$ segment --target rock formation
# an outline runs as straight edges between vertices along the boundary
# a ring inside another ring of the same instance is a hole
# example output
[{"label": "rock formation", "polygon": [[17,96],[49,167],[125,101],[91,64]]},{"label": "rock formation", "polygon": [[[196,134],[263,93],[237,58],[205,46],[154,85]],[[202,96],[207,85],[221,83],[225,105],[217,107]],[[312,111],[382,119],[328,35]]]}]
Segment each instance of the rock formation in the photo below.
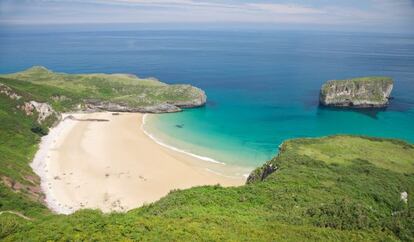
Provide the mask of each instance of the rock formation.
[{"label": "rock formation", "polygon": [[386,77],[364,77],[345,80],[334,80],[326,82],[322,87],[320,93],[320,104],[327,106],[343,107],[366,108],[377,108],[386,107],[389,102],[391,92],[393,88],[393,79]]}]

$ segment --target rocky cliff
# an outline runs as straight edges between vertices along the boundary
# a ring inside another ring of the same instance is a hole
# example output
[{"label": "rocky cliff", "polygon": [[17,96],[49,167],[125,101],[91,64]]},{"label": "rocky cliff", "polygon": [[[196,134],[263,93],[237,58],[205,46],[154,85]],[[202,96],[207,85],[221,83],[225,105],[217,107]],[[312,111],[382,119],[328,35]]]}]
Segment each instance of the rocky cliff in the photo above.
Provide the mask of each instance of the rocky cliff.
[{"label": "rocky cliff", "polygon": [[358,78],[343,80],[332,80],[325,83],[322,87],[320,93],[320,103],[325,106],[346,107],[364,108],[381,107],[386,107],[389,102],[391,92],[393,88],[393,80],[388,77],[361,77],[363,78]]}]

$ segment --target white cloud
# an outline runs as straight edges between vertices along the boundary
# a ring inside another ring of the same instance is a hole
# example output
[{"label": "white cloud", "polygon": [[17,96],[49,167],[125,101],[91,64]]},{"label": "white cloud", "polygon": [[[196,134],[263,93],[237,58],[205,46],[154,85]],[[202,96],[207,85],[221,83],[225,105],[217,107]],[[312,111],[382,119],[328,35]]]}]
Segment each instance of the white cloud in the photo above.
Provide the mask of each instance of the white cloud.
[{"label": "white cloud", "polygon": [[125,22],[150,23],[238,23],[295,24],[310,25],[308,24],[350,26],[376,26],[380,29],[384,26],[404,26],[408,28],[414,21],[414,5],[412,0],[361,0],[335,1],[315,0],[311,1],[295,0],[278,0],[273,2],[261,0],[228,1],[206,0],[197,1],[193,0],[24,0],[20,1],[10,0],[0,0],[0,22],[19,23],[99,23],[109,22],[120,23]]},{"label": "white cloud", "polygon": [[257,10],[268,11],[273,13],[282,14],[296,14],[294,15],[301,14],[321,14],[326,12],[323,10],[299,5],[291,4],[283,4],[263,3],[252,3],[248,4],[245,4],[246,8],[252,10]]}]

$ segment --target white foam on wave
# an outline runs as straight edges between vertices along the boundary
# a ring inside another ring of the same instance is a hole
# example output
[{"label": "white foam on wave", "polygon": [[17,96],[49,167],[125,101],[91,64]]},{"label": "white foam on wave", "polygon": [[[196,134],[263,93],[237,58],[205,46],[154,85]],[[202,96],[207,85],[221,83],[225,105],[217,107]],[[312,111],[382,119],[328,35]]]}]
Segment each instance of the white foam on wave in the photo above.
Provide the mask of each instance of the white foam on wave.
[{"label": "white foam on wave", "polygon": [[218,161],[209,157],[207,157],[199,155],[183,150],[167,144],[163,142],[158,139],[153,135],[146,130],[145,129],[144,127],[146,123],[146,119],[148,114],[144,114],[143,116],[141,128],[144,133],[158,144],[174,151],[182,153],[199,159],[210,162],[218,164],[226,165],[224,164],[226,163]]},{"label": "white foam on wave", "polygon": [[246,178],[247,179],[249,175],[249,173],[245,174],[236,173],[232,176],[230,175],[226,175],[220,172],[207,168],[205,168],[205,170],[211,173],[224,177],[228,178],[235,179],[242,177]]}]

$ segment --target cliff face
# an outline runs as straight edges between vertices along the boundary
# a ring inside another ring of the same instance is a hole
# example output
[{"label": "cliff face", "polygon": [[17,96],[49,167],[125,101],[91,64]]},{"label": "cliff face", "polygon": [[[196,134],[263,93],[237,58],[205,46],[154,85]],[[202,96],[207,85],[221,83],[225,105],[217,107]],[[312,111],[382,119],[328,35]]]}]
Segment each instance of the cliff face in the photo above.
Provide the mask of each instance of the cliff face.
[{"label": "cliff face", "polygon": [[386,77],[364,77],[345,80],[334,80],[326,82],[322,87],[320,93],[320,103],[325,106],[348,107],[362,108],[381,107],[386,107],[388,104],[391,92],[393,88],[393,79]]}]

